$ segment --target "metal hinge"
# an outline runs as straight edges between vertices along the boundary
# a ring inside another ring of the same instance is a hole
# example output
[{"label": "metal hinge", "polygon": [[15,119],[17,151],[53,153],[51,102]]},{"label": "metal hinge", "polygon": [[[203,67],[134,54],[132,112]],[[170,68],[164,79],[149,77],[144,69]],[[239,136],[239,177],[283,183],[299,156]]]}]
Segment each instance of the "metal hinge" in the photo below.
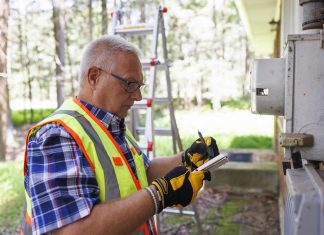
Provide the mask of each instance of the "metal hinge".
[{"label": "metal hinge", "polygon": [[312,135],[308,134],[298,133],[281,133],[279,138],[280,144],[280,146],[285,147],[312,147],[314,143],[314,139]]}]

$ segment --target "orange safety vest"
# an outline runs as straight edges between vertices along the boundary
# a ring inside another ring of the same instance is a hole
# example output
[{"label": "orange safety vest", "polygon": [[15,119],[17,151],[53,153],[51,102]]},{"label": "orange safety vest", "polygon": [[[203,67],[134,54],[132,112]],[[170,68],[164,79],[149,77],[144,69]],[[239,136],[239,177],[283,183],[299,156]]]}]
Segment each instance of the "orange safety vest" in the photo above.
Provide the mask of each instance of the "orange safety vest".
[{"label": "orange safety vest", "polygon": [[[118,198],[124,198],[147,186],[148,185],[145,167],[143,157],[141,151],[136,143],[134,138],[128,129],[126,131],[126,141],[130,147],[136,168],[138,179],[134,175],[128,162],[119,146],[109,132],[97,118],[75,97],[64,102],[62,106],[51,115],[29,130],[26,139],[26,144],[24,164],[24,175],[26,175],[27,151],[27,144],[30,137],[34,135],[42,126],[48,123],[59,123],[67,130],[77,143],[83,154],[87,159],[95,175],[100,190],[99,195],[101,202],[109,201]],[[23,221],[21,234],[32,234],[32,213],[30,196],[25,190],[25,203]],[[149,220],[136,230],[135,234],[142,235],[149,235],[148,224]],[[153,230],[157,234],[153,216],[150,220],[154,227]],[[109,173],[109,180],[105,176]]]}]

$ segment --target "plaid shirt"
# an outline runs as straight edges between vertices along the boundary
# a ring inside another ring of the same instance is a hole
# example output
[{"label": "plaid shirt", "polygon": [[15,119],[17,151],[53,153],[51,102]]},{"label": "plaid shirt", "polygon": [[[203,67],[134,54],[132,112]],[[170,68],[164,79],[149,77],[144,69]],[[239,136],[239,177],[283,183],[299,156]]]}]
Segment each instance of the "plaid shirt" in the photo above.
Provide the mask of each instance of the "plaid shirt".
[{"label": "plaid shirt", "polygon": [[[31,199],[32,205],[32,225],[33,234],[42,234],[76,221],[90,214],[91,210],[95,204],[100,203],[99,194],[99,188],[94,174],[88,162],[75,141],[69,133],[59,124],[46,124],[33,136],[29,137],[28,146],[27,171],[24,180],[26,190]],[[132,171],[136,174],[135,164],[125,138],[125,127],[124,120],[91,105],[85,102],[81,101],[103,124],[110,132],[121,148],[131,167]],[[150,166],[150,161],[146,155],[144,155],[144,162],[146,169]]]}]

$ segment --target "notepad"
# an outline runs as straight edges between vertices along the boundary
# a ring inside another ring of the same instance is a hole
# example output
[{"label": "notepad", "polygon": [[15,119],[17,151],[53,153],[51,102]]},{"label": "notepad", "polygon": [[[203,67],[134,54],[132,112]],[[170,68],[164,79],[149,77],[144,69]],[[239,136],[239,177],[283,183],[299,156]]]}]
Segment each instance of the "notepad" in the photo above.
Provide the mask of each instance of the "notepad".
[{"label": "notepad", "polygon": [[196,169],[197,170],[209,170],[213,168],[217,168],[223,165],[229,161],[229,159],[227,155],[227,153],[222,153],[217,156],[211,159]]}]

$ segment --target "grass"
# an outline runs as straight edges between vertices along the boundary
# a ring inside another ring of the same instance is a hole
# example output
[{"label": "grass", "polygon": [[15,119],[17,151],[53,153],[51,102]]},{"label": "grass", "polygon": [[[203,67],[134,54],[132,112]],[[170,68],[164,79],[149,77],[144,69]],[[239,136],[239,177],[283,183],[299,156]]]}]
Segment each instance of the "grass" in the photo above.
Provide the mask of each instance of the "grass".
[{"label": "grass", "polygon": [[268,136],[254,135],[247,135],[245,136],[234,136],[231,141],[230,146],[229,144],[228,148],[233,148],[233,149],[237,148],[246,149],[271,149],[272,147],[272,138]]},{"label": "grass", "polygon": [[0,162],[0,186],[1,190],[0,203],[0,234],[13,234],[17,227],[21,222],[24,199],[23,173],[22,168],[22,161],[9,161],[7,162]]},{"label": "grass", "polygon": [[243,96],[245,97],[236,98],[238,99],[231,98],[227,100],[221,101],[221,106],[222,108],[235,109],[249,109],[250,107],[250,97],[248,96]]},{"label": "grass", "polygon": [[242,199],[233,199],[233,200],[220,207],[220,213],[222,213],[223,217],[217,220],[218,224],[217,229],[215,234],[220,235],[228,235],[228,234],[232,235],[236,235],[240,234],[240,224],[233,223],[233,222],[232,218],[234,214],[240,211],[242,207],[246,204],[246,201]]},{"label": "grass", "polygon": [[[252,202],[241,197],[234,197],[229,199],[226,203],[213,208],[209,208],[210,212],[206,215],[199,215],[201,216],[205,216],[201,222],[204,224],[202,225],[206,230],[205,225],[208,224],[212,225],[206,233],[206,234],[229,235],[240,235],[241,225],[233,221],[233,216],[237,213],[242,211],[243,207]],[[192,221],[193,218],[189,216],[177,215],[172,215],[168,214],[168,216],[163,219],[162,223],[167,227],[171,227],[175,228],[184,225],[187,227],[189,234],[198,234],[196,223]],[[217,216],[218,213],[222,216]]]},{"label": "grass", "polygon": [[12,114],[12,120],[14,127],[19,127],[25,124],[29,123],[33,123],[38,122],[49,115],[55,110],[53,109],[34,109],[33,112],[33,118],[30,110],[25,110],[13,111]]}]

